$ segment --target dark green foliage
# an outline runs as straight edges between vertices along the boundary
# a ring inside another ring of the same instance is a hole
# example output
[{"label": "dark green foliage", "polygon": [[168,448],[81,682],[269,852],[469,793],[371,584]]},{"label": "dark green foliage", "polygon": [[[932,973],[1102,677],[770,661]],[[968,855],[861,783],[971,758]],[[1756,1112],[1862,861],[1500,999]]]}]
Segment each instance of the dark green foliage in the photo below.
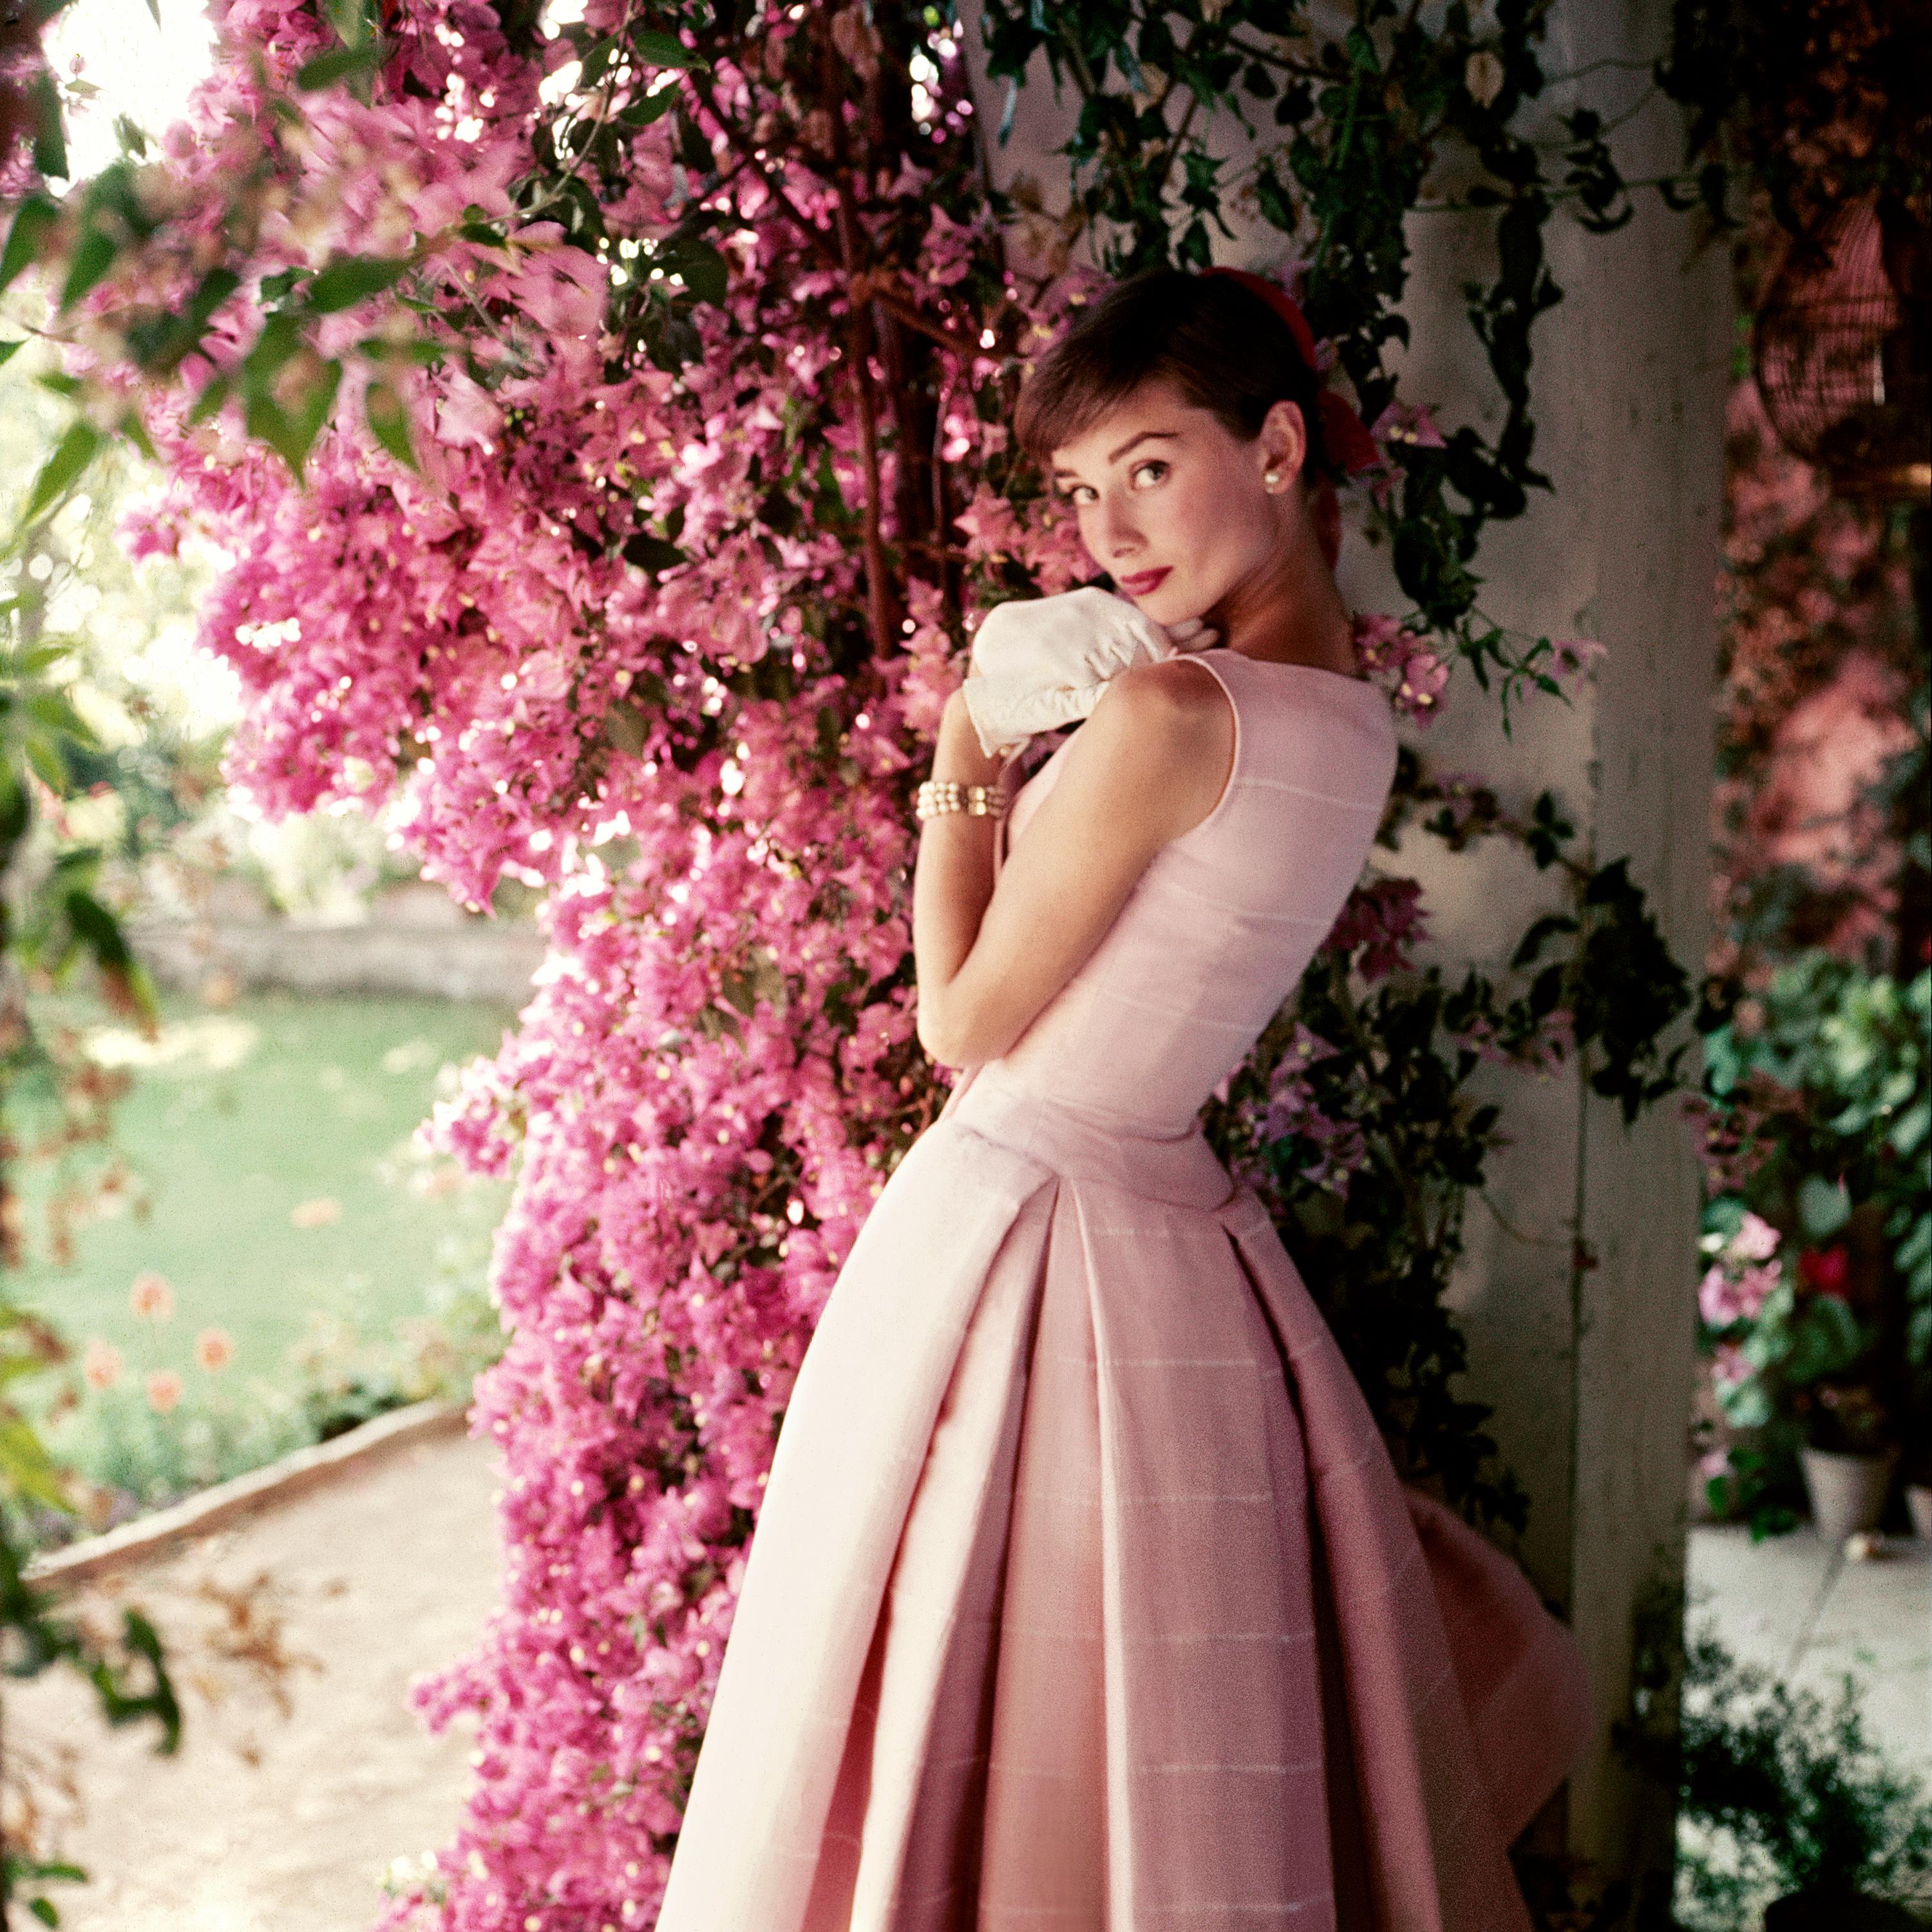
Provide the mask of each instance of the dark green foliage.
[{"label": "dark green foliage", "polygon": [[1676,1783],[1681,1819],[1693,1828],[1695,1848],[1678,1861],[1678,1916],[1696,1932],[1722,1932],[1748,1922],[1768,1898],[1796,1892],[1839,1890],[1924,1908],[1932,1901],[1932,1810],[1920,1782],[1897,1771],[1867,1732],[1856,1682],[1847,1676],[1833,1702],[1779,1682],[1765,1671],[1739,1664],[1708,1630],[1688,1643],[1678,1744],[1646,1747]]}]

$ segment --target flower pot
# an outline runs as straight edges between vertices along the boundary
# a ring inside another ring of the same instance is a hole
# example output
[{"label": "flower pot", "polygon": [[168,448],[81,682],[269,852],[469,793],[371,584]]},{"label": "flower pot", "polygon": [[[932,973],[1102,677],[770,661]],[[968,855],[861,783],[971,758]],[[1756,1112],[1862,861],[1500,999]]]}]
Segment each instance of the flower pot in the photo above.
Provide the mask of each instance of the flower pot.
[{"label": "flower pot", "polygon": [[1854,1532],[1876,1528],[1882,1515],[1899,1453],[1896,1448],[1875,1454],[1854,1454],[1806,1447],[1800,1450],[1800,1459],[1814,1523],[1822,1542],[1834,1548]]},{"label": "flower pot", "polygon": [[1932,1541],[1932,1485],[1915,1484],[1907,1485],[1906,1498],[1915,1536],[1919,1541]]},{"label": "flower pot", "polygon": [[1780,1897],[1768,1904],[1763,1915],[1764,1932],[1922,1932],[1922,1922],[1902,1906],[1842,1886],[1822,1886]]}]

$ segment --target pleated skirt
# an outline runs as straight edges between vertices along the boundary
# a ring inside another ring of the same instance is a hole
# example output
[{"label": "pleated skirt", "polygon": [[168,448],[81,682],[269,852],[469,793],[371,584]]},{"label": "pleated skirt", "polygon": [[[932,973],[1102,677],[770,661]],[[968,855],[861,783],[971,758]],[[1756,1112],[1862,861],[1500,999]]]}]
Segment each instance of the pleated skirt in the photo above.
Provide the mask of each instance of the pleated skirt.
[{"label": "pleated skirt", "polygon": [[1233,1182],[1198,1131],[1172,1139],[1127,1134],[981,1072],[904,1156],[860,1233],[812,1342],[782,1429],[658,1924],[661,1932],[1524,1932],[1528,1922],[1505,1848],[1564,1775],[1594,1726],[1576,1647],[1511,1562],[1445,1510],[1400,1484],[1363,1399],[1258,1198]]}]

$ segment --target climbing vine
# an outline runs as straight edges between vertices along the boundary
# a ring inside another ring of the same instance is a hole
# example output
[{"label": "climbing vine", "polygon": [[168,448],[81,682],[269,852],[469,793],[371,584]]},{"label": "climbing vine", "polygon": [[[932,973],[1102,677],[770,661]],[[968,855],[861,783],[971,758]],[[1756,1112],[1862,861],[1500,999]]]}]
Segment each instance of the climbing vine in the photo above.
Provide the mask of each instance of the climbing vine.
[{"label": "climbing vine", "polygon": [[[0,160],[14,202],[0,285],[32,275],[76,415],[29,496],[28,520],[52,514],[117,432],[154,452],[170,480],[128,532],[137,550],[212,536],[232,558],[206,610],[202,642],[236,667],[248,696],[226,775],[274,814],[352,802],[472,905],[507,876],[542,890],[550,958],[514,1034],[427,1130],[478,1171],[517,1176],[492,1276],[512,1342],[478,1388],[474,1420],[505,1448],[505,1605],[478,1649],[422,1691],[430,1720],[477,1719],[476,1783],[455,1846],[396,1878],[392,1922],[561,1932],[654,1913],[776,1430],[812,1323],[885,1175],[944,1096],[913,1030],[909,800],[977,609],[1090,579],[1094,566],[1006,434],[1025,368],[1096,278],[1070,265],[1030,286],[1003,259],[1002,230],[1026,219],[1092,232],[1109,272],[1209,259],[1226,196],[1246,192],[1304,262],[1300,290],[1384,453],[1358,508],[1413,608],[1360,620],[1360,651],[1420,734],[1462,668],[1502,707],[1560,700],[1591,668],[1593,644],[1512,634],[1481,611],[1479,540],[1541,488],[1528,398],[1533,324],[1555,301],[1543,231],[1559,208],[1602,230],[1630,214],[1605,122],[1582,106],[1559,112],[1554,151],[1520,131],[1544,91],[1539,5],[1431,24],[1370,0],[1333,36],[1296,8],[992,4],[986,70],[1014,77],[1036,46],[1082,91],[1064,220],[987,189],[957,16],[940,6],[588,4],[578,20],[479,0],[232,1],[194,118],[64,193],[57,124]],[[1686,984],[1621,859],[1585,851],[1553,794],[1514,802],[1478,775],[1439,770],[1409,746],[1383,838],[1515,838],[1564,886],[1564,908],[1526,931],[1508,973],[1448,977],[1410,962],[1424,915],[1414,882],[1379,870],[1362,884],[1300,993],[1204,1115],[1215,1143],[1275,1207],[1407,1469],[1482,1520],[1521,1525],[1523,1502],[1456,1384],[1463,1347],[1444,1299],[1466,1210],[1505,1122],[1472,1084],[1484,1062],[1582,1073],[1631,1118],[1676,1081]],[[1498,271],[1467,302],[1507,411],[1492,438],[1402,398],[1383,358],[1405,336],[1406,218],[1452,202],[1494,221]],[[1207,135],[1224,112],[1273,129],[1248,180],[1225,180]],[[1690,174],[1657,185],[1678,202],[1711,194]]]}]

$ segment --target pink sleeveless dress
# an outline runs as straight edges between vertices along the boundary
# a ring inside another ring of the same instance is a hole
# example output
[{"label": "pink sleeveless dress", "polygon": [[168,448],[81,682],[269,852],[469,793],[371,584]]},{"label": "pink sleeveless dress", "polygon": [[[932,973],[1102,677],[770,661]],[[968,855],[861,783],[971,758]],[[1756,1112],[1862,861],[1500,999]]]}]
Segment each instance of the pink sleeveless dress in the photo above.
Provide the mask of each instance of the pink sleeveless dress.
[{"label": "pink sleeveless dress", "polygon": [[[1360,873],[1392,780],[1397,745],[1388,701],[1375,686],[1316,668],[1256,661],[1225,647],[1199,652],[1234,706],[1232,776],[1210,815],[1156,854],[1100,946],[1009,1052],[963,1078],[875,1201],[822,1315],[783,1425],[658,1927],[665,1932],[1525,1932],[1529,1922],[1504,1848],[1560,1783],[1594,1726],[1578,1651],[1514,1565],[1448,1510],[1400,1484],[1369,1411],[1262,1203],[1213,1154],[1196,1117],[1294,987]],[[1065,744],[1022,788],[998,842],[997,868],[1058,776]]]}]

